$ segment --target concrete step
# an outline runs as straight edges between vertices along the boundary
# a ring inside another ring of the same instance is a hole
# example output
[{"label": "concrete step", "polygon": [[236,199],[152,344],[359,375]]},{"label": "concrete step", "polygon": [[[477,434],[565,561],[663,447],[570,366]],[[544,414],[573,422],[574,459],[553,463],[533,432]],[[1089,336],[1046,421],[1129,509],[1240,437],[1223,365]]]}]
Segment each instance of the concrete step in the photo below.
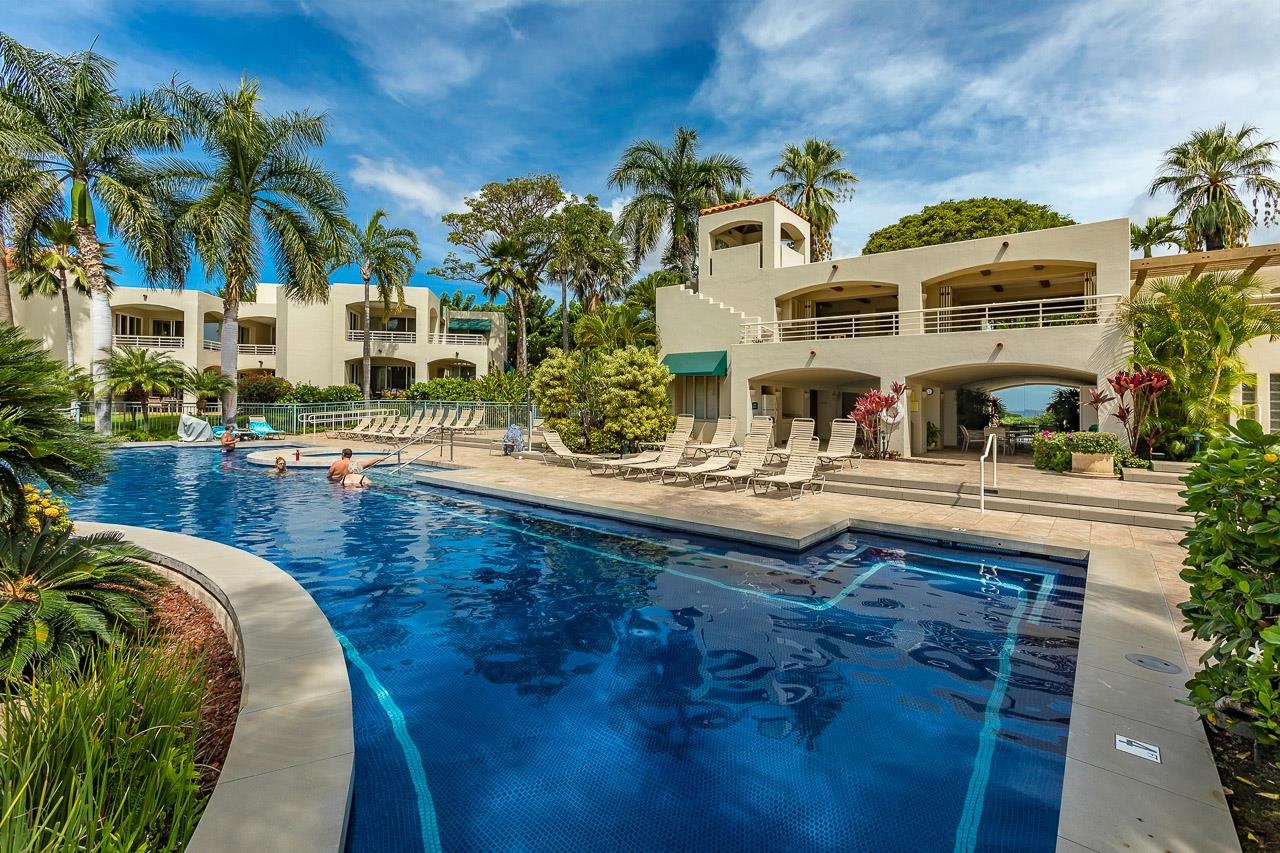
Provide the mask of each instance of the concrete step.
[{"label": "concrete step", "polygon": [[1175,485],[1179,486],[1183,485],[1181,478],[1182,474],[1168,471],[1161,471],[1127,468],[1122,470],[1124,481]]},{"label": "concrete step", "polygon": [[1183,474],[1187,473],[1194,467],[1194,463],[1186,462],[1178,462],[1162,460],[1152,460],[1152,471],[1159,473],[1174,473]]}]

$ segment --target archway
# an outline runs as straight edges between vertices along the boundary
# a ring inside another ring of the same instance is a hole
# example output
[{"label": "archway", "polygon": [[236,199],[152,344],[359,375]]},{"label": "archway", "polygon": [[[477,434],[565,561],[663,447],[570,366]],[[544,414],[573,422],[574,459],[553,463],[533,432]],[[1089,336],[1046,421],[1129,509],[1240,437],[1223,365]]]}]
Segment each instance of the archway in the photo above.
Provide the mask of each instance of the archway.
[{"label": "archway", "polygon": [[433,360],[427,364],[428,374],[431,379],[455,377],[453,378],[472,379],[476,378],[476,363],[460,358],[444,358]]},{"label": "archway", "polygon": [[784,441],[789,434],[791,421],[799,417],[814,418],[815,434],[824,440],[829,438],[831,420],[847,417],[859,395],[880,387],[880,377],[856,371],[830,368],[797,368],[766,373],[749,378],[749,387],[753,414],[774,417],[774,441]]},{"label": "archway", "polygon": [[[376,397],[387,391],[407,391],[416,381],[416,366],[412,361],[384,356],[373,356],[371,360],[371,394]],[[346,359],[345,365],[346,383],[360,387],[363,383],[363,365],[362,358]]]}]

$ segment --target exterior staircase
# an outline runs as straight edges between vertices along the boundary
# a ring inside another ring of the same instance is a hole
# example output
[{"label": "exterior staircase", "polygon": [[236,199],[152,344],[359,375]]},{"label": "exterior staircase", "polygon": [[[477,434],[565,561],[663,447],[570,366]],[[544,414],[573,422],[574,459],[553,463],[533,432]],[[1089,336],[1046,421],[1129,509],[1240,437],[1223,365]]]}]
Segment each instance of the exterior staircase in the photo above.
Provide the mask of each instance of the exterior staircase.
[{"label": "exterior staircase", "polygon": [[1182,485],[1181,477],[1190,471],[1192,467],[1192,463],[1163,461],[1153,461],[1151,470],[1135,469],[1124,469],[1124,479],[1129,481],[1173,485]]}]

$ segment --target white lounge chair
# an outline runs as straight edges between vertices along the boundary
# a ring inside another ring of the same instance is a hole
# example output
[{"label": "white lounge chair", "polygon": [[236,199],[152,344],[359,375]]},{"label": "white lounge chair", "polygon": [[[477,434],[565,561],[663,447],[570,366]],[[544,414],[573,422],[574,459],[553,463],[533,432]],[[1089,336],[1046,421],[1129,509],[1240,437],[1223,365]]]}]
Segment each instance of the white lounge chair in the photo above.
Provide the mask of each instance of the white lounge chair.
[{"label": "white lounge chair", "polygon": [[826,450],[818,453],[818,457],[820,465],[837,465],[843,467],[846,463],[852,466],[854,460],[863,458],[863,453],[856,451],[856,445],[858,433],[858,423],[850,419],[833,419],[831,429],[831,435]]},{"label": "white lounge chair", "polygon": [[766,458],[768,450],[768,436],[763,434],[751,434],[746,437],[743,450],[734,468],[705,474],[702,486],[707,487],[727,481],[736,491],[738,482],[746,483],[753,477],[762,473],[775,472],[779,469],[766,467]]},{"label": "white lounge chair", "polygon": [[592,454],[574,452],[567,447],[557,432],[550,430],[544,430],[541,435],[550,452],[541,454],[545,465],[555,461],[564,463],[576,469],[580,462],[592,462],[600,460],[599,456]]},{"label": "white lounge chair", "polygon": [[671,432],[663,442],[645,442],[640,444],[641,449],[650,449],[661,450],[667,445],[670,439],[670,435],[677,434],[682,434],[687,443],[692,434],[694,426],[694,416],[690,414],[682,414],[677,416],[677,421]]},{"label": "white lounge chair", "polygon": [[686,445],[686,451],[695,456],[701,454],[708,456],[718,453],[733,450],[736,446],[735,436],[736,430],[736,417],[719,418],[712,439],[708,442],[694,442]]},{"label": "white lounge chair", "polygon": [[643,475],[647,478],[666,469],[676,467],[683,460],[688,437],[681,435],[673,435],[655,460],[646,462],[632,462],[624,466],[622,471],[624,479],[632,474]]},{"label": "white lounge chair", "polygon": [[[754,476],[747,482],[754,494],[765,494],[773,487],[786,487],[792,500],[802,496],[806,487],[815,493],[821,493],[825,487],[825,474],[815,473],[818,462],[818,439],[811,439],[806,447],[794,447],[791,451],[786,468],[782,473]],[[764,492],[758,491],[763,486]]]},{"label": "white lounge chair", "polygon": [[601,458],[588,464],[588,471],[592,474],[614,474],[618,473],[630,465],[655,461],[660,457],[663,448],[680,436],[676,430],[668,433],[658,450],[646,451],[628,456],[613,458]]},{"label": "white lounge chair", "polygon": [[374,416],[367,416],[362,418],[353,426],[340,428],[335,430],[326,430],[325,435],[330,438],[338,438],[360,433],[369,428],[374,420]]},{"label": "white lounge chair", "polygon": [[808,443],[812,440],[816,423],[813,418],[796,418],[792,420],[790,432],[786,446],[782,448],[772,448],[767,455],[767,461],[774,461],[785,462],[796,447],[809,447]]},{"label": "white lounge chair", "polygon": [[476,407],[471,409],[465,418],[460,418],[459,424],[452,427],[455,431],[467,433],[475,433],[483,426],[486,416],[486,412],[484,407]]},{"label": "white lounge chair", "polygon": [[379,430],[390,420],[390,416],[386,415],[373,416],[370,423],[362,429],[356,429],[346,430],[339,434],[342,437],[363,440],[374,434]]},{"label": "white lounge chair", "polygon": [[[728,456],[713,457],[696,465],[682,465],[666,469],[661,472],[661,482],[666,483],[669,475],[672,483],[677,483],[682,478],[687,478],[691,484],[697,478],[701,477],[703,487],[706,487],[709,476],[726,475],[725,479],[731,479],[730,474],[739,469],[731,469],[732,461]],[[763,464],[764,454],[767,448],[768,438],[765,434],[753,434],[746,437],[738,463],[743,477],[747,477]]]},{"label": "white lounge chair", "polygon": [[756,415],[752,417],[749,429],[749,433],[757,433],[764,434],[768,437],[770,446],[773,442],[774,419],[770,416],[764,415]]}]

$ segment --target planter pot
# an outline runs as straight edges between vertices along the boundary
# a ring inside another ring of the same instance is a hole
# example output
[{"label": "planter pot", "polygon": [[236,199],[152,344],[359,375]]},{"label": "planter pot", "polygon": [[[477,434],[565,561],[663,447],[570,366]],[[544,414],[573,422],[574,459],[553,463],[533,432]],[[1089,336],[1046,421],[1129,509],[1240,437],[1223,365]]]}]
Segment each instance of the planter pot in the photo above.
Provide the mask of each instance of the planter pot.
[{"label": "planter pot", "polygon": [[1114,477],[1114,456],[1110,453],[1086,453],[1072,452],[1071,456],[1072,464],[1072,473],[1093,475],[1098,476]]}]

